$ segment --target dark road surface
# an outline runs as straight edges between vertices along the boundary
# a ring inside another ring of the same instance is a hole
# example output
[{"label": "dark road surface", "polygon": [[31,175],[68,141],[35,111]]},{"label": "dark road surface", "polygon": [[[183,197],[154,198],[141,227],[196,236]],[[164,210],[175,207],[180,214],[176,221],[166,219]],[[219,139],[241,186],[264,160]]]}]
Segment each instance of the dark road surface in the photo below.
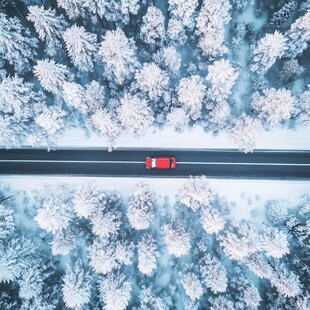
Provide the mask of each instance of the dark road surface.
[{"label": "dark road surface", "polygon": [[[209,177],[226,178],[253,178],[276,179],[310,179],[310,151],[256,151],[250,154],[245,154],[235,150],[173,150],[117,149],[110,153],[103,149],[86,149],[88,150],[62,149],[48,152],[42,149],[19,149],[17,150],[0,150],[0,175],[7,175],[11,174],[20,175],[59,175],[104,176],[145,177],[184,177],[202,175]],[[177,156],[177,166],[175,170],[149,170],[145,168],[145,158],[149,156],[160,156],[163,155]]]}]

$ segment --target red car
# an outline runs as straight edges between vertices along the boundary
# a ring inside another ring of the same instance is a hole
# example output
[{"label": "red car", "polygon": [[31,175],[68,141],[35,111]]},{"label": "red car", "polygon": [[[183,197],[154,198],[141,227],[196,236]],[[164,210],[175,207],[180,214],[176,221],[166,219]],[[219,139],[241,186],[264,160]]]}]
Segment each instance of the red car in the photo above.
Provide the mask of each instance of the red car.
[{"label": "red car", "polygon": [[148,169],[172,169],[176,168],[176,157],[164,156],[157,156],[155,157],[147,157],[145,162],[147,170]]}]

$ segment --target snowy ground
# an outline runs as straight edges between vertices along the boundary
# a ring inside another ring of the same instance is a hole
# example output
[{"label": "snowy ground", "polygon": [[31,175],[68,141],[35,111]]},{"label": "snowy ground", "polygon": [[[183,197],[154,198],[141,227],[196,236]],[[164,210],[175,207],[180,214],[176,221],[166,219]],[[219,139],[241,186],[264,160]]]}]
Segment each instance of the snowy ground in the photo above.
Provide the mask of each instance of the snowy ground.
[{"label": "snowy ground", "polygon": [[[222,133],[216,136],[209,133],[205,133],[201,127],[196,127],[191,130],[184,131],[180,134],[167,127],[162,130],[156,130],[150,129],[144,136],[139,139],[135,139],[132,135],[126,134],[120,136],[116,143],[117,148],[128,147],[159,148],[217,148],[221,149],[230,148],[237,148],[230,139],[228,133]],[[257,149],[310,150],[310,139],[305,138],[310,136],[310,128],[299,128],[298,130],[286,129],[275,129],[271,131],[263,133],[257,141]],[[91,147],[107,147],[106,139],[100,137],[94,134],[88,138],[84,136],[83,130],[68,130],[65,135],[57,143],[59,147],[80,147],[84,148]]]},{"label": "snowy ground", "polygon": [[[232,218],[237,219],[250,219],[253,221],[265,221],[264,208],[265,202],[269,200],[281,200],[288,208],[297,206],[296,201],[303,195],[310,194],[310,181],[301,181],[239,180],[211,179],[209,181],[210,187],[216,191],[234,205],[231,211]],[[93,182],[106,191],[111,191],[116,190],[121,193],[123,197],[128,197],[137,183],[141,181],[147,182],[156,194],[158,203],[163,203],[165,197],[169,197],[169,203],[174,205],[178,192],[187,179],[170,179],[164,178],[160,179],[138,178],[105,178],[87,177],[83,178],[71,177],[65,177],[7,176],[4,178],[0,179],[0,183],[9,185],[12,192],[18,192],[22,194],[23,191],[30,193],[32,189],[41,190],[46,184],[65,183],[71,183],[80,184],[86,182]],[[253,219],[250,212],[255,209],[258,215]]]}]

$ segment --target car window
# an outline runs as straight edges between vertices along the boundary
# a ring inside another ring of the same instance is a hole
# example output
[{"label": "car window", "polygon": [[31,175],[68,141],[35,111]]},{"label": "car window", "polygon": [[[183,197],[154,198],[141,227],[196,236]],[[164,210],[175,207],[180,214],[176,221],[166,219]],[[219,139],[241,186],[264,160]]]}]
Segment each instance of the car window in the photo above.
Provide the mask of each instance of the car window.
[{"label": "car window", "polygon": [[170,159],[170,167],[173,167],[173,159]]},{"label": "car window", "polygon": [[152,158],[151,165],[152,168],[155,168],[156,166],[156,159],[154,158]]}]

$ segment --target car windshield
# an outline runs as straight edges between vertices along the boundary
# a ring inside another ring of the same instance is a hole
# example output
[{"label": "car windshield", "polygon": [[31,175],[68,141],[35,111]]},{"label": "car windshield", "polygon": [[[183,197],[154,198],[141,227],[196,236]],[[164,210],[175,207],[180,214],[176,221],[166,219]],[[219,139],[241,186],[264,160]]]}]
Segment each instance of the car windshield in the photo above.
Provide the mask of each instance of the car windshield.
[{"label": "car windshield", "polygon": [[154,168],[156,167],[156,159],[154,158],[152,158],[151,163],[151,167]]}]

